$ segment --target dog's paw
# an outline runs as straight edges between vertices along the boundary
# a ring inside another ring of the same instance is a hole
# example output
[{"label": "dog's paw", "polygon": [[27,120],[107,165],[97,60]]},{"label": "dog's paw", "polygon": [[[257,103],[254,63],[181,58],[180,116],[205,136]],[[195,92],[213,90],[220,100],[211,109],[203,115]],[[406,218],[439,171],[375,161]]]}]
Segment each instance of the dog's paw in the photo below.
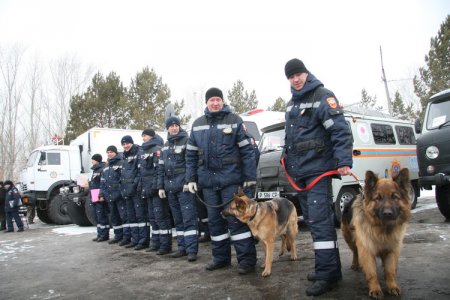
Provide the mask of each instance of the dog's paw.
[{"label": "dog's paw", "polygon": [[399,287],[398,286],[394,286],[392,287],[388,287],[387,289],[387,293],[394,296],[400,296],[401,292]]},{"label": "dog's paw", "polygon": [[352,270],[357,271],[359,269],[359,265],[357,264],[352,264],[351,267]]},{"label": "dog's paw", "polygon": [[261,269],[265,269],[265,263],[264,263],[262,264],[261,265]]},{"label": "dog's paw", "polygon": [[271,274],[271,270],[266,270],[266,269],[262,272],[262,276],[265,277],[272,275]]},{"label": "dog's paw", "polygon": [[381,289],[382,288],[377,288],[375,289],[370,289],[369,292],[369,296],[374,299],[384,299],[384,295]]},{"label": "dog's paw", "polygon": [[292,260],[290,261],[295,261],[300,259],[296,256],[292,255],[291,255],[290,259]]}]

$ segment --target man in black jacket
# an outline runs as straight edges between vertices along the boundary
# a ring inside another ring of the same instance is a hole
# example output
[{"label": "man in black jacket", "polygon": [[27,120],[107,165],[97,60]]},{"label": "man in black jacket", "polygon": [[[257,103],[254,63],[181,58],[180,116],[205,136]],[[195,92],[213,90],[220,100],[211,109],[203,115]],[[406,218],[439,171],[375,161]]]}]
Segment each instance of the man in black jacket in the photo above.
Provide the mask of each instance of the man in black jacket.
[{"label": "man in black jacket", "polygon": [[5,206],[4,208],[5,204],[6,191],[3,185],[3,181],[0,181],[0,223],[0,230],[4,230],[6,229],[6,225]]}]

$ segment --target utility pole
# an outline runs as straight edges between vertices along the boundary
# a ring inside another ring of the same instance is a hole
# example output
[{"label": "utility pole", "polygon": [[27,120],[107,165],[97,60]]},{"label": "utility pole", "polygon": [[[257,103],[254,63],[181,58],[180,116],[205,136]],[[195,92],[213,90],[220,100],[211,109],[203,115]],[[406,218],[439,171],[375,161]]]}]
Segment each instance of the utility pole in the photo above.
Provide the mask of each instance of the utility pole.
[{"label": "utility pole", "polygon": [[387,81],[384,68],[383,62],[382,49],[380,45],[380,52],[382,71],[382,78],[383,82],[384,82],[387,99],[388,107],[389,114],[392,116],[392,107],[391,100],[387,83]]}]

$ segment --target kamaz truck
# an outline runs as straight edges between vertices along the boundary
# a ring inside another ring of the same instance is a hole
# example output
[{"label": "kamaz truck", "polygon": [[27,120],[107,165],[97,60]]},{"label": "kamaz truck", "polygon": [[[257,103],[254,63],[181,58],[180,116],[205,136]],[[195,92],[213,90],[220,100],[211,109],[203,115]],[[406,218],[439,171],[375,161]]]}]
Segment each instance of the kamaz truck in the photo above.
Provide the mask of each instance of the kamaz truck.
[{"label": "kamaz truck", "polygon": [[[56,145],[42,146],[35,149],[29,155],[25,169],[20,173],[21,193],[25,203],[36,205],[37,214],[40,220],[49,224],[55,224],[84,223],[78,225],[90,225],[93,219],[92,214],[92,207],[86,197],[80,197],[87,194],[87,180],[90,176],[91,159],[92,155],[98,153],[102,155],[106,162],[106,148],[110,145],[115,145],[119,152],[123,151],[120,141],[124,135],[131,135],[136,144],[141,144],[141,130],[133,130],[102,128],[92,128],[82,134],[67,145]],[[75,191],[79,196],[64,197],[68,193],[61,193],[61,189],[67,191],[67,187],[75,187]],[[83,184],[77,185],[77,180]],[[86,218],[91,221],[86,223]]]}]

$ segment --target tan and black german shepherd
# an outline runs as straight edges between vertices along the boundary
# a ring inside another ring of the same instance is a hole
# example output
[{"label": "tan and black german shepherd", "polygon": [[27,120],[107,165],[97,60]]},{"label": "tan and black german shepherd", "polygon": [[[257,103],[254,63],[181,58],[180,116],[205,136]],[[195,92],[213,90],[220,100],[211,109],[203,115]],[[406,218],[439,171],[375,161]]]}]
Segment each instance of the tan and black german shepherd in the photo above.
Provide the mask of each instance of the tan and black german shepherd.
[{"label": "tan and black german shepherd", "polygon": [[298,232],[297,221],[297,213],[294,205],[288,200],[284,198],[275,198],[269,201],[259,202],[249,198],[240,190],[238,194],[235,194],[230,206],[222,211],[222,216],[234,216],[242,222],[247,224],[255,237],[262,241],[265,254],[265,263],[260,267],[264,268],[262,275],[265,277],[271,275],[274,248],[276,237],[281,235],[282,243],[279,256],[283,255],[286,248],[291,254],[291,260],[297,260],[296,237]]},{"label": "tan and black german shepherd", "polygon": [[344,208],[341,225],[343,236],[353,253],[353,259],[351,268],[355,270],[361,266],[369,287],[369,296],[376,298],[383,298],[383,293],[377,277],[376,257],[380,257],[382,261],[388,294],[399,296],[401,292],[397,282],[397,267],[403,239],[411,213],[410,208],[410,189],[409,170],[404,168],[393,179],[379,178],[371,171],[366,171],[364,189],[362,194],[357,197]]}]

